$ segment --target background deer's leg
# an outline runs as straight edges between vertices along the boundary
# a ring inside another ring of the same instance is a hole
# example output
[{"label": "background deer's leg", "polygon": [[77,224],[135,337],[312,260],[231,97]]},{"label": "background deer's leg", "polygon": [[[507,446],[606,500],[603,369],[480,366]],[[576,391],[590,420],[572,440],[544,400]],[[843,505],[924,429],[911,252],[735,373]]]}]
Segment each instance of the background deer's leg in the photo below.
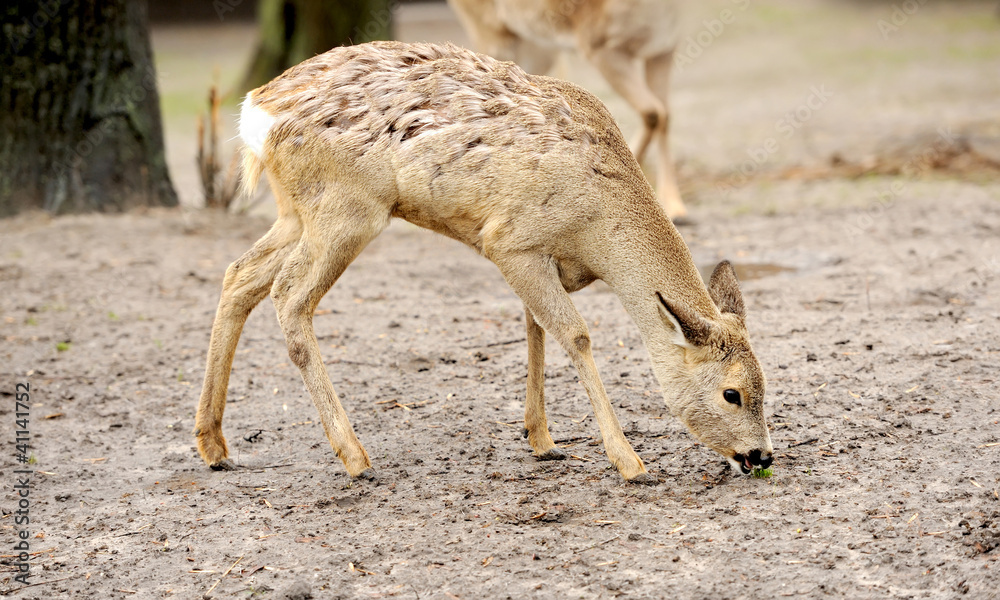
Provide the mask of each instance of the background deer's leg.
[{"label": "background deer's leg", "polygon": [[637,160],[641,163],[657,129],[666,115],[665,108],[659,99],[647,85],[644,61],[621,49],[604,47],[588,51],[588,59],[595,65],[615,91],[621,96],[639,113],[643,123],[643,129],[633,150]]},{"label": "background deer's leg", "polygon": [[495,1],[463,0],[450,2],[467,32],[468,32],[477,51],[505,61],[513,61],[529,73],[541,75],[548,73],[556,57],[557,52],[530,42],[508,28],[499,14]]},{"label": "background deer's leg", "polygon": [[222,431],[222,422],[231,367],[243,326],[252,309],[267,295],[272,283],[301,234],[302,228],[299,218],[292,214],[279,218],[268,232],[246,253],[228,267],[218,308],[212,329],[203,388],[198,407],[194,431],[200,455],[214,469],[230,469],[235,466],[228,460],[228,449]]},{"label": "background deer's leg", "polygon": [[647,473],[642,461],[625,438],[599,375],[591,350],[589,333],[584,320],[576,309],[561,283],[555,263],[551,257],[524,253],[516,253],[490,256],[509,284],[522,300],[538,324],[557,340],[569,355],[578,372],[589,398],[602,434],[605,449],[610,461],[627,480],[645,483],[656,482],[655,478]]},{"label": "background deer's leg", "polygon": [[513,46],[513,54],[512,59],[528,73],[539,75],[545,75],[550,72],[554,63],[558,53],[549,48],[542,47],[522,38],[516,41]]},{"label": "background deer's leg", "polygon": [[525,435],[539,460],[561,460],[566,458],[566,454],[554,444],[547,427],[544,394],[545,331],[536,321],[530,310],[525,305],[525,319],[527,327],[528,361],[528,371],[525,416]]},{"label": "background deer's leg", "polygon": [[[667,81],[669,77],[669,53],[647,62],[619,49],[611,48],[600,48],[589,53],[588,57],[601,72],[613,89],[620,95],[640,114],[643,124],[643,129],[634,148],[635,158],[641,163],[651,142],[656,138],[660,154],[657,166],[657,199],[671,219],[687,214],[677,190],[667,143],[667,133],[669,116],[665,98]],[[647,70],[651,66],[657,73],[651,79],[664,86],[662,94],[651,89],[647,79]],[[664,171],[664,165],[669,165],[669,169]]]},{"label": "background deer's leg", "polygon": [[374,476],[367,452],[358,440],[331,382],[322,359],[313,326],[313,313],[320,300],[364,247],[385,228],[389,219],[388,212],[367,214],[359,201],[346,208],[324,206],[333,216],[322,215],[306,222],[303,236],[275,280],[271,292],[280,324],[285,336],[290,359],[300,370],[303,380],[314,403],[331,446],[352,477],[370,478]]},{"label": "background deer's leg", "polygon": [[662,125],[656,132],[655,137],[657,145],[657,193],[659,201],[665,206],[668,215],[673,219],[687,215],[687,210],[682,201],[676,179],[676,173],[669,145],[670,111],[669,99],[671,70],[674,61],[673,50],[646,60],[646,75],[649,86],[660,101],[665,110]]}]

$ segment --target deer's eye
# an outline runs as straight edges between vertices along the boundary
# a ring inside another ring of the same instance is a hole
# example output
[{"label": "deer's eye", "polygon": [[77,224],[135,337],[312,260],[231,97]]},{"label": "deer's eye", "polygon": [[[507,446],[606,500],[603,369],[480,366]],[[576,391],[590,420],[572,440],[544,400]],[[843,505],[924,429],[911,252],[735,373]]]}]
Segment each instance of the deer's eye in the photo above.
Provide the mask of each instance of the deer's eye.
[{"label": "deer's eye", "polygon": [[741,395],[739,391],[732,389],[726,389],[723,393],[723,397],[728,403],[733,404],[740,407],[742,403],[741,399]]}]

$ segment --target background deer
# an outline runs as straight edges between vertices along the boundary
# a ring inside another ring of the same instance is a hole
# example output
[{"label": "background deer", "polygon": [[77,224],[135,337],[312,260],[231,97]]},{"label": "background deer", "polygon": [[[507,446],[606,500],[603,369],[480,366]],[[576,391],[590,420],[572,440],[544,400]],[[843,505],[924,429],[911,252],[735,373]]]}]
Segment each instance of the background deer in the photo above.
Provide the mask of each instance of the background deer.
[{"label": "background deer", "polygon": [[502,60],[515,61],[530,73],[543,74],[549,71],[559,51],[566,49],[576,49],[598,69],[613,89],[640,114],[644,128],[632,148],[640,164],[651,142],[655,140],[657,149],[656,180],[658,198],[670,218],[675,219],[688,214],[679,193],[668,141],[670,114],[668,99],[670,76],[674,50],[678,40],[678,16],[674,0],[449,0],[478,50]]},{"label": "background deer", "polygon": [[589,397],[609,459],[628,481],[655,482],[624,436],[594,363],[588,330],[568,295],[599,278],[612,287],[641,331],[668,406],[700,440],[745,471],[770,464],[772,448],[763,412],[764,376],[748,341],[743,300],[732,266],[720,263],[706,288],[681,237],[666,216],[606,108],[594,96],[571,83],[527,74],[515,65],[453,46],[386,42],[335,49],[295,66],[268,84],[249,93],[243,104],[239,133],[246,144],[245,183],[251,190],[266,169],[276,199],[279,217],[268,233],[228,268],[212,333],[195,431],[201,456],[212,468],[231,468],[221,428],[229,375],[242,327],[252,308],[270,292],[293,364],[298,365],[333,449],[353,477],[372,477],[371,461],[352,428],[328,376],[313,329],[313,315],[318,302],[362,249],[396,217],[460,240],[493,262],[525,305],[529,361],[525,419],[526,437],[540,460],[566,458],[548,433],[544,404],[544,339],[548,331],[570,356]]}]

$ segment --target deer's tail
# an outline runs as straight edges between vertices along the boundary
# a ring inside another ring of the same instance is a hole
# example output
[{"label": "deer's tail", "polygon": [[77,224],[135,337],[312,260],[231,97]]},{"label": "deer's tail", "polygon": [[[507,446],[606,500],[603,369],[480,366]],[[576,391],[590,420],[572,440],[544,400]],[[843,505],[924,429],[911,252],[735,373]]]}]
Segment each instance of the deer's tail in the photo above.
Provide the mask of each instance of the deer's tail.
[{"label": "deer's tail", "polygon": [[241,191],[245,196],[249,196],[256,190],[260,177],[264,170],[265,142],[270,131],[275,122],[275,118],[263,109],[253,103],[253,90],[247,94],[242,104],[239,126],[239,135],[244,144],[243,155],[241,185]]}]

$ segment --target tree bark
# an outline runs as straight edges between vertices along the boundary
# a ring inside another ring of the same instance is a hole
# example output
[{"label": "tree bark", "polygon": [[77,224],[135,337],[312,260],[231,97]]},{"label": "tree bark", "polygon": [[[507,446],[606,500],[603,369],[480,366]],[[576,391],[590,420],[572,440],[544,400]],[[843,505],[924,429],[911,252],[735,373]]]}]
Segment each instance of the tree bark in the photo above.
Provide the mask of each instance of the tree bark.
[{"label": "tree bark", "polygon": [[0,27],[4,36],[0,56],[0,166],[0,216],[10,215],[26,208],[41,208],[55,213],[123,210],[140,205],[176,206],[177,200],[166,166],[156,79],[148,33],[146,2],[122,0],[49,0],[41,2],[8,1],[0,12]]},{"label": "tree bark", "polygon": [[295,64],[337,46],[391,39],[391,12],[396,0],[259,0],[258,9],[259,43],[241,87],[246,91],[262,85]]}]

